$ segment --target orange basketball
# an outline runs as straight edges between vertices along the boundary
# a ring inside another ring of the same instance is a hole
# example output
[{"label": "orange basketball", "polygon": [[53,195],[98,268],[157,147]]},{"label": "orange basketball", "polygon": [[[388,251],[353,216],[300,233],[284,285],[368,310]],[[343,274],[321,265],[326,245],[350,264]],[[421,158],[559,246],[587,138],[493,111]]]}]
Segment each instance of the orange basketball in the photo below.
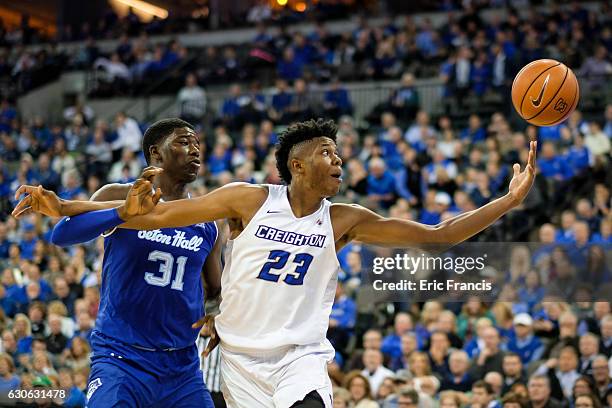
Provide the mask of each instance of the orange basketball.
[{"label": "orange basketball", "polygon": [[550,59],[542,59],[531,62],[520,70],[513,81],[511,94],[514,107],[521,117],[531,124],[538,126],[551,126],[566,120],[576,107],[579,99],[579,86],[575,75],[567,66],[558,61]]}]

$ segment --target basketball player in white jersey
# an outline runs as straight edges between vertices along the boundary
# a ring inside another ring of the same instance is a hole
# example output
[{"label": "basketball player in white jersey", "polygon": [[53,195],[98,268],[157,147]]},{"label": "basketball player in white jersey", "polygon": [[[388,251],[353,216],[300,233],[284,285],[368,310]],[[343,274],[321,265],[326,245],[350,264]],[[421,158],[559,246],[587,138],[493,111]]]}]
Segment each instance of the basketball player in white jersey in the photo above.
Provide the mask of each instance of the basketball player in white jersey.
[{"label": "basketball player in white jersey", "polygon": [[[337,129],[332,121],[312,120],[291,125],[280,137],[276,154],[278,171],[287,185],[254,185],[243,183],[231,183],[199,198],[160,203],[149,213],[130,218],[120,227],[142,230],[184,226],[226,218],[230,220],[231,232],[222,279],[222,300],[215,324],[221,343],[221,373],[224,396],[230,408],[332,408],[332,390],[326,367],[335,353],[326,338],[339,267],[336,252],[353,239],[370,244],[397,247],[418,247],[423,244],[457,244],[478,233],[523,201],[534,181],[536,142],[531,142],[528,162],[523,172],[516,163],[507,194],[476,210],[464,213],[433,227],[402,219],[385,218],[358,205],[330,203],[327,198],[337,194],[342,180],[341,159],[337,154],[335,141]],[[64,215],[107,208],[91,202],[67,202],[62,206]],[[151,200],[152,191],[147,182],[139,184],[141,190],[132,192],[127,200]],[[21,207],[32,205],[33,197]]]}]

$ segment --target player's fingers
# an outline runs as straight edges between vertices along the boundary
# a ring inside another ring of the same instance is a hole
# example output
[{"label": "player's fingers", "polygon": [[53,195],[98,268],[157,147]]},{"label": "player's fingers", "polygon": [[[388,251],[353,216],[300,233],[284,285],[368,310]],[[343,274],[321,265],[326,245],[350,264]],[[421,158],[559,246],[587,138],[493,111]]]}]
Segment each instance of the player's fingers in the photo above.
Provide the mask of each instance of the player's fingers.
[{"label": "player's fingers", "polygon": [[13,216],[17,217],[18,214],[22,213],[24,209],[30,206],[32,201],[32,196],[28,195],[16,205],[12,213]]},{"label": "player's fingers", "polygon": [[212,336],[202,354],[204,358],[208,357],[208,356],[213,349],[219,344],[219,342],[218,338],[212,338]]},{"label": "player's fingers", "polygon": [[17,219],[21,218],[21,217],[26,215],[30,213],[31,211],[31,207],[25,207],[25,208],[18,210],[13,210],[12,215]]},{"label": "player's fingers", "polygon": [[152,200],[154,204],[157,204],[161,198],[162,194],[162,192],[160,188],[158,187],[156,190]]},{"label": "player's fingers", "polygon": [[152,181],[155,176],[159,174],[164,170],[158,167],[151,166],[147,168],[142,172],[141,177],[142,178],[146,180]]},{"label": "player's fingers", "polygon": [[533,141],[532,140],[531,145],[529,160],[529,164],[535,169],[536,164],[537,148],[537,141]]},{"label": "player's fingers", "polygon": [[530,148],[528,156],[527,164],[531,164],[533,162],[534,154],[533,142],[534,141],[530,142]]},{"label": "player's fingers", "polygon": [[520,173],[520,165],[517,163],[516,162],[513,166],[513,168],[514,176],[517,177]]},{"label": "player's fingers", "polygon": [[14,196],[15,200],[18,200],[21,195],[26,194],[30,194],[37,189],[36,188],[36,187],[28,185],[21,185],[16,191]]},{"label": "player's fingers", "polygon": [[196,322],[192,324],[192,328],[195,329],[201,327],[205,324],[206,320],[206,316],[205,316],[201,318]]}]

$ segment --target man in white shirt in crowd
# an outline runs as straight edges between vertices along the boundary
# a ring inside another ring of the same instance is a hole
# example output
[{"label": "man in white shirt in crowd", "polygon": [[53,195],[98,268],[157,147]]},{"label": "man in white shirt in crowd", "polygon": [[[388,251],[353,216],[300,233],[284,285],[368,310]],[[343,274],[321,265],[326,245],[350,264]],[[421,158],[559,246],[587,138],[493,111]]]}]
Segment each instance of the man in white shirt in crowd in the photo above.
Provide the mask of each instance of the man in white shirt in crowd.
[{"label": "man in white shirt in crowd", "polygon": [[113,161],[116,161],[124,148],[127,148],[133,152],[138,152],[141,150],[141,146],[143,135],[141,130],[136,120],[127,116],[125,112],[122,111],[116,114],[116,126],[117,138],[111,145],[113,152]]},{"label": "man in white shirt in crowd", "polygon": [[206,112],[207,102],[206,97],[206,93],[203,88],[198,85],[197,78],[194,73],[189,73],[186,77],[185,85],[179,92],[177,96],[178,111],[180,118],[195,125],[201,122],[202,119]]},{"label": "man in white shirt in crowd", "polygon": [[394,376],[394,372],[383,366],[383,355],[380,350],[372,349],[368,349],[364,351],[363,357],[363,361],[365,368],[361,373],[369,380],[373,395],[376,396],[379,388],[385,378]]}]

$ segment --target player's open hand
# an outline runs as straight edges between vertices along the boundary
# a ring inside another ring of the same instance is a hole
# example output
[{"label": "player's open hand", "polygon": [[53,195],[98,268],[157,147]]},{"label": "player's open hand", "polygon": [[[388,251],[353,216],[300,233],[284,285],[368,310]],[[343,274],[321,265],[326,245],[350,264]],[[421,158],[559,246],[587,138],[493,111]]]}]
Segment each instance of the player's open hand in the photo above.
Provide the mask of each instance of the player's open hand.
[{"label": "player's open hand", "polygon": [[201,328],[199,335],[203,337],[210,337],[206,347],[202,353],[202,355],[205,359],[213,349],[218,345],[220,340],[218,334],[216,330],[214,321],[215,317],[214,315],[206,315],[193,324],[191,328]]},{"label": "player's open hand", "polygon": [[62,208],[61,200],[54,192],[43,188],[42,186],[21,185],[15,193],[15,200],[19,199],[23,194],[27,194],[17,205],[12,212],[12,216],[19,218],[32,212],[40,213],[52,217],[60,217],[64,214],[60,213]]},{"label": "player's open hand", "polygon": [[164,170],[160,168],[151,166],[144,169],[142,173],[132,186],[128,193],[126,200],[123,206],[118,209],[120,215],[124,220],[134,216],[147,214],[156,206],[160,199],[162,193],[160,187],[154,190],[153,185],[154,178]]},{"label": "player's open hand", "polygon": [[523,171],[521,171],[521,166],[516,162],[513,167],[514,174],[509,186],[509,193],[514,201],[515,205],[519,205],[525,198],[529,192],[534,182],[535,177],[537,141],[531,141],[527,165]]}]

